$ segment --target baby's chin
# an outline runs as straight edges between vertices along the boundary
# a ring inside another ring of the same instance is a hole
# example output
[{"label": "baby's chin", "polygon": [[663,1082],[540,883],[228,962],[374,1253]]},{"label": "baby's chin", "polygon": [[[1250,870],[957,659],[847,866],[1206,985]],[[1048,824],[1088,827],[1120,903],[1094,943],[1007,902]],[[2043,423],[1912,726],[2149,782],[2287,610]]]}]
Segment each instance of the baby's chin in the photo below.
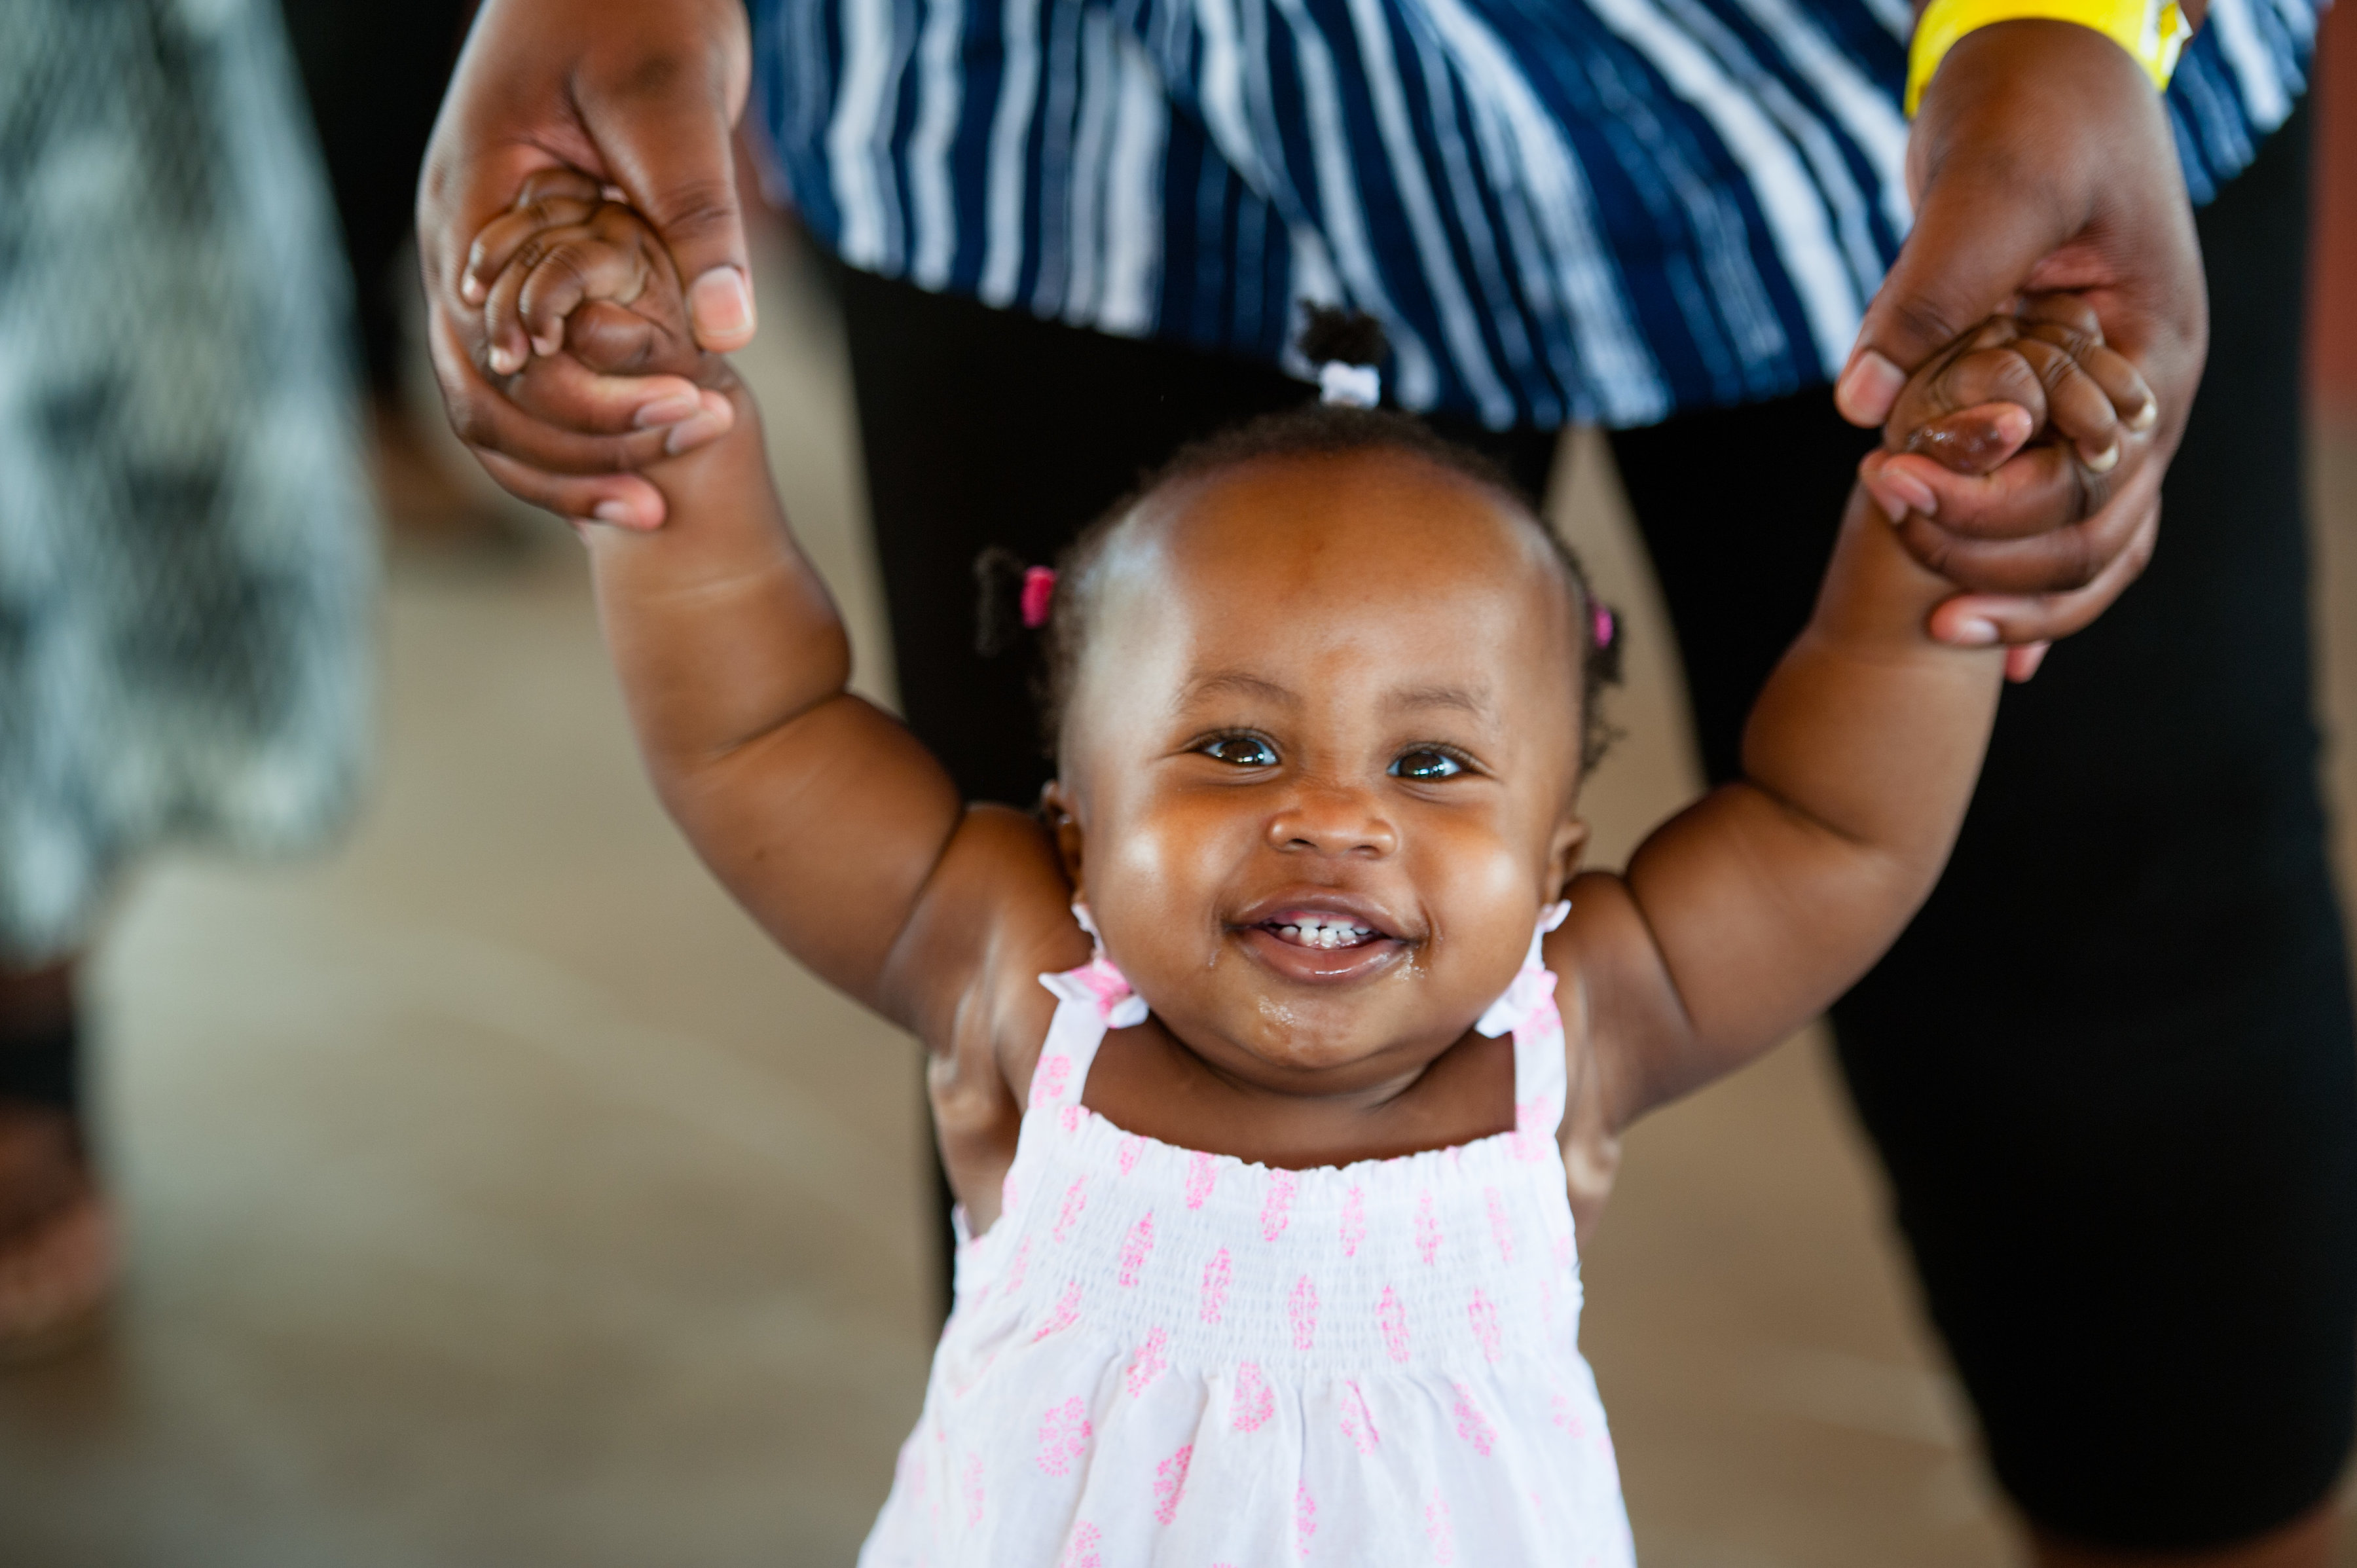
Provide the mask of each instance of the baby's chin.
[{"label": "baby's chin", "polygon": [[1178,1026],[1181,1039],[1194,1051],[1229,1073],[1275,1090],[1303,1093],[1348,1092],[1399,1073],[1415,1071],[1442,1052],[1469,1028],[1479,1010],[1468,1011],[1463,1020],[1405,1017],[1371,999],[1313,995],[1306,998],[1264,993],[1213,1006],[1198,1029]]}]

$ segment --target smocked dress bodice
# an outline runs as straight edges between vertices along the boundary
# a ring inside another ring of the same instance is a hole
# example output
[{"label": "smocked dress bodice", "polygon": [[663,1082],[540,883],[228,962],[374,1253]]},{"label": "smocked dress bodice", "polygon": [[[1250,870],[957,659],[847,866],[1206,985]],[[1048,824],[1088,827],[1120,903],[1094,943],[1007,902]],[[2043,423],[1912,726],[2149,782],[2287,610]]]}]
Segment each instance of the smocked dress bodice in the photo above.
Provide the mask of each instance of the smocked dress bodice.
[{"label": "smocked dress bodice", "polygon": [[1478,1027],[1514,1036],[1516,1127],[1493,1137],[1403,1157],[1301,1170],[1276,1169],[1125,1133],[1081,1103],[1089,1069],[1108,1029],[1142,1022],[1146,1009],[1107,960],[1041,979],[1060,999],[1033,1079],[998,1223],[957,1252],[955,1307],[935,1356],[920,1422],[902,1449],[890,1494],[859,1561],[865,1568],[966,1563],[1003,1568],[1216,1567],[1305,1563],[1622,1568],[1633,1562],[1610,1443],[1591,1373],[1577,1346],[1582,1289],[1558,1140],[1566,1082],[1563,1027],[1535,940],[1529,963]]}]

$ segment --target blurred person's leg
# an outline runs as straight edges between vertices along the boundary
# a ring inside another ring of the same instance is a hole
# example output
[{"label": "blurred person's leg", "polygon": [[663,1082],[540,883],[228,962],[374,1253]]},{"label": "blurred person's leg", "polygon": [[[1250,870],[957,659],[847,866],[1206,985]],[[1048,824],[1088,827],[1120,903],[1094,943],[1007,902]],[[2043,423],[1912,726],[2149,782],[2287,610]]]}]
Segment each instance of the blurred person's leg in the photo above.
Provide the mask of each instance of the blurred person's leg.
[{"label": "blurred person's leg", "polygon": [[11,388],[0,409],[0,1348],[21,1355],[102,1298],[108,1276],[104,1219],[78,1118],[79,1040],[69,969],[29,965],[87,948],[111,896],[143,858],[167,841],[280,854],[317,844],[339,826],[357,790],[367,730],[373,516],[361,485],[333,242],[275,8],[90,5],[84,0],[11,0],[0,16],[0,354]]},{"label": "blurred person's leg", "polygon": [[[2210,362],[2184,445],[2168,478],[2160,548],[2149,572],[2099,624],[2058,646],[2034,682],[2007,691],[1981,785],[1947,875],[1910,931],[1835,1013],[1840,1060],[1859,1112],[1884,1159],[1930,1308],[1977,1409],[1996,1477],[2033,1523],[2044,1564],[2321,1564],[2330,1530],[2319,1508],[2347,1455],[2357,1373],[2357,1076],[2343,935],[2329,870],[2313,726],[2299,374],[2308,166],[2304,110],[2200,219],[2213,309]],[[1678,627],[1708,768],[1721,778],[1734,767],[1741,715],[1783,642],[1802,624],[1863,435],[1841,425],[1822,392],[1762,409],[1698,416],[1613,442]]]},{"label": "blurred person's leg", "polygon": [[59,962],[30,971],[0,970],[0,1366],[58,1348],[94,1321],[112,1286],[113,1262],[110,1220],[91,1170],[81,1106],[79,1036],[72,963]]},{"label": "blurred person's leg", "polygon": [[494,517],[437,457],[435,443],[413,416],[404,392],[409,303],[420,287],[410,255],[419,166],[475,0],[406,0],[401,5],[354,4],[354,0],[282,0],[354,280],[354,317],[368,387],[380,486],[391,519],[414,533],[470,535],[491,527]]},{"label": "blurred person's leg", "polygon": [[[1316,390],[1263,364],[1082,330],[839,268],[870,503],[890,623],[902,710],[914,732],[942,757],[967,797],[1029,806],[1050,774],[1032,693],[1037,652],[1027,644],[990,659],[975,651],[975,556],[996,544],[1041,564],[1184,443],[1260,413],[1305,405]],[[1448,433],[1484,449],[1534,496],[1544,490],[1555,449],[1555,432],[1489,433],[1451,428]],[[950,1239],[946,1182],[938,1182],[942,1246]]]}]

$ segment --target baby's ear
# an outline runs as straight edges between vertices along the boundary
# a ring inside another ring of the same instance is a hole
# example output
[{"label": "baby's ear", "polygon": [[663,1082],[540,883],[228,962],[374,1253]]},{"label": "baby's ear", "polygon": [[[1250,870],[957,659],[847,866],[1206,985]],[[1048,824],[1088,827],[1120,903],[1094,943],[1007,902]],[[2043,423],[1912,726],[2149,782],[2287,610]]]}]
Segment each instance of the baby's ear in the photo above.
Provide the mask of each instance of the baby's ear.
[{"label": "baby's ear", "polygon": [[1070,792],[1060,779],[1042,786],[1036,812],[1053,836],[1068,879],[1077,898],[1084,896],[1083,867],[1083,832],[1071,805]]},{"label": "baby's ear", "polygon": [[1557,825],[1550,849],[1549,880],[1555,889],[1554,897],[1566,897],[1569,885],[1580,871],[1590,836],[1589,824],[1576,817],[1569,817]]}]

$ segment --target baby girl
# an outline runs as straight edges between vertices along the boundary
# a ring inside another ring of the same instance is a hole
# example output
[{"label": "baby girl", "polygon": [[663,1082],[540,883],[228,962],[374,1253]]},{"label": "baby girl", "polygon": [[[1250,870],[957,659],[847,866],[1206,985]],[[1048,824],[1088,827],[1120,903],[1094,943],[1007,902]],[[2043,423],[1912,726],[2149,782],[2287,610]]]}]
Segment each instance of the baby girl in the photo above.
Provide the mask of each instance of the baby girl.
[{"label": "baby girl", "polygon": [[[1758,698],[1740,778],[1663,822],[1619,873],[1583,869],[1579,785],[1598,749],[1597,685],[1614,632],[1576,562],[1525,500],[1481,462],[1404,415],[1330,403],[1258,421],[1180,453],[1029,584],[1056,778],[1034,811],[963,802],[934,759],[891,717],[849,693],[845,635],[770,484],[754,408],[719,367],[696,361],[670,262],[635,216],[583,181],[544,176],[477,246],[503,371],[568,349],[597,364],[685,371],[721,389],[736,423],[722,440],[652,468],[670,521],[650,533],[584,525],[610,645],[656,788],[709,866],[791,954],[925,1042],[942,1152],[961,1206],[956,1294],[923,1407],[862,1561],[869,1564],[1629,1563],[1632,1555],[1607,1426],[1578,1341],[1578,1231],[1609,1187],[1620,1132],[1642,1113],[1743,1065],[1821,1011],[1891,942],[1937,878],[1973,788],[2003,678],[2004,652],[1934,643],[1922,626],[1952,586],[1915,564],[1862,491],[1853,496],[1813,619]],[[2072,301],[2050,300],[1985,328],[1918,380],[1916,407],[2010,399],[1929,424],[1909,438],[1953,465],[1984,472],[2050,424],[2065,458],[2100,468],[2121,424],[2141,426],[2152,400]]]}]

